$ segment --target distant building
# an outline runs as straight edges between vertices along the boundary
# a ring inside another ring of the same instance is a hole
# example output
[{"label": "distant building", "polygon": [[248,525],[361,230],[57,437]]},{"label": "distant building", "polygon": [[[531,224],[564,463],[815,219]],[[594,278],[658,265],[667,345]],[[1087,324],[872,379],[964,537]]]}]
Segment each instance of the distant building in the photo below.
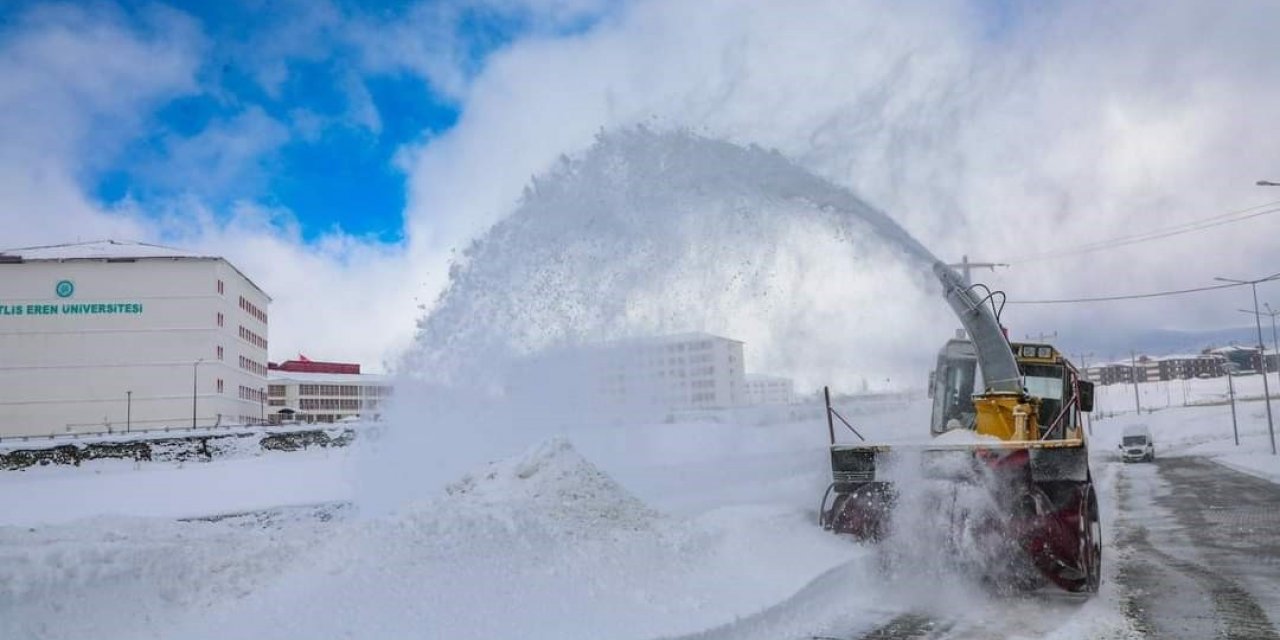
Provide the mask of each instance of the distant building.
[{"label": "distant building", "polygon": [[1201,354],[1199,355],[1177,356],[1169,356],[1156,361],[1159,367],[1158,379],[1164,381],[1179,379],[1220,377],[1226,374],[1226,358],[1213,354]]},{"label": "distant building", "polygon": [[0,437],[120,431],[142,429],[255,423],[262,420],[266,388],[269,295],[224,258],[150,244],[107,240],[0,251]]},{"label": "distant building", "polygon": [[1100,385],[1119,384],[1130,384],[1134,382],[1167,381],[1188,378],[1220,377],[1225,375],[1229,358],[1216,352],[1194,355],[1176,355],[1157,358],[1142,356],[1131,362],[1127,361],[1100,365],[1088,368],[1086,372],[1086,378]]},{"label": "distant building", "polygon": [[724,408],[739,405],[746,396],[742,341],[699,332],[655,337],[616,343],[605,347],[609,356],[605,358],[601,392],[605,398],[624,404],[635,401],[650,402],[672,409]]},{"label": "distant building", "polygon": [[1128,363],[1111,363],[1088,368],[1086,378],[1102,386],[1113,384],[1130,384],[1136,382],[1147,382],[1149,369],[1145,366],[1134,366]]},{"label": "distant building", "polygon": [[761,405],[792,404],[795,400],[794,381],[788,378],[758,374],[746,374],[745,379],[745,405]]},{"label": "distant building", "polygon": [[1276,354],[1268,354],[1264,355],[1264,351],[1256,347],[1247,347],[1232,345],[1211,350],[1211,354],[1217,355],[1226,359],[1226,361],[1234,365],[1239,373],[1256,373],[1263,370],[1265,364],[1266,371],[1272,372],[1277,370],[1278,360]]},{"label": "distant building", "polygon": [[547,411],[569,414],[563,417],[574,419],[591,412],[640,416],[649,411],[728,408],[740,404],[746,395],[742,341],[699,332],[621,340],[606,343],[543,351],[523,359],[513,366],[506,384],[506,394],[518,403],[532,403]]},{"label": "distant building", "polygon": [[278,364],[269,362],[268,381],[268,420],[272,425],[288,422],[331,423],[351,418],[379,420],[393,389],[386,376],[360,373],[360,364],[314,361],[301,357]]}]

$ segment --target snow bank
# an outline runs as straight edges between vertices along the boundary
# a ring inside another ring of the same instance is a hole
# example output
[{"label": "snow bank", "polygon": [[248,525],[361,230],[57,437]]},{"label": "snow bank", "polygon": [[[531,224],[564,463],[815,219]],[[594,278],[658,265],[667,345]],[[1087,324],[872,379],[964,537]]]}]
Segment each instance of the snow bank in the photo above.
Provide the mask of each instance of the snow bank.
[{"label": "snow bank", "polygon": [[1240,472],[1268,480],[1280,484],[1280,457],[1269,453],[1254,452],[1248,453],[1225,454],[1213,457],[1214,461]]},{"label": "snow bank", "polygon": [[514,504],[523,509],[535,509],[539,516],[558,526],[591,530],[601,527],[619,526],[635,529],[645,528],[657,515],[575,451],[567,439],[555,438],[536,446],[523,455],[492,464],[480,472],[467,475],[446,487],[446,493],[470,507],[489,507],[502,508]]},{"label": "snow bank", "polygon": [[[496,637],[643,638],[695,630],[760,609],[800,588],[811,578],[850,556],[857,549],[821,533],[801,512],[758,508],[715,510],[691,521],[663,516],[643,504],[579,455],[565,440],[551,440],[513,459],[491,464],[450,485],[444,497],[412,505],[388,517],[358,523],[337,532],[312,562],[253,598],[232,603],[210,616],[235,622],[218,628],[218,635],[291,638],[316,636],[492,638]],[[200,621],[181,631],[202,638]]]},{"label": "snow bank", "polygon": [[281,506],[351,500],[354,470],[352,456],[346,448],[292,452],[274,452],[240,458],[221,458],[210,461],[174,462],[140,462],[117,460],[99,460],[77,467],[56,465],[0,474],[0,525],[33,525],[63,523],[96,516],[143,516],[173,518],[199,517],[257,510]]},{"label": "snow bank", "polygon": [[[92,634],[100,638],[182,637],[186,638],[417,637],[480,638],[508,637],[645,638],[696,631],[754,613],[795,593],[813,578],[864,553],[860,548],[822,532],[803,509],[754,506],[713,509],[693,518],[670,517],[653,510],[576,452],[567,440],[555,438],[513,458],[489,464],[450,484],[444,494],[375,519],[323,523],[307,520],[263,526],[234,521],[177,523],[144,519],[93,520],[38,529],[0,528],[0,583],[8,588],[0,608],[0,637],[70,638]],[[62,620],[72,610],[74,622]]]}]

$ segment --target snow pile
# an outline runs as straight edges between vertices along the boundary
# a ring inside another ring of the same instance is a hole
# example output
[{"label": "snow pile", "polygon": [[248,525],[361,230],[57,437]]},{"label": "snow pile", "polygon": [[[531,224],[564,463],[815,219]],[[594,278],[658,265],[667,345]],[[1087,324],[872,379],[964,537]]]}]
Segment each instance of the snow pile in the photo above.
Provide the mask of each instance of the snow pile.
[{"label": "snow pile", "polygon": [[161,638],[448,637],[648,638],[699,631],[757,612],[790,597],[823,572],[865,556],[864,550],[819,530],[806,509],[754,506],[714,509],[689,519],[660,514],[632,495],[561,439],[549,440],[515,457],[483,466],[455,482],[440,497],[415,503],[385,517],[320,522],[311,517],[180,522],[128,518],[100,519],[33,530],[0,526],[0,637],[65,638]]},{"label": "snow pile", "polygon": [[500,512],[515,504],[522,509],[533,509],[555,526],[589,532],[604,526],[638,530],[646,528],[658,515],[576,452],[567,439],[555,438],[536,446],[523,455],[492,464],[482,471],[468,475],[446,487],[446,493],[470,508],[491,508]]},{"label": "snow pile", "polygon": [[1268,452],[1255,452],[1245,453],[1233,453],[1215,456],[1214,460],[1219,463],[1241,472],[1265,479],[1280,484],[1280,457]]},{"label": "snow pile", "polygon": [[245,597],[272,580],[277,573],[297,563],[315,534],[299,523],[285,530],[245,529],[217,523],[187,523],[141,518],[96,518],[69,525],[36,528],[0,526],[0,638],[130,638],[167,637],[160,630],[162,624],[226,599]]}]

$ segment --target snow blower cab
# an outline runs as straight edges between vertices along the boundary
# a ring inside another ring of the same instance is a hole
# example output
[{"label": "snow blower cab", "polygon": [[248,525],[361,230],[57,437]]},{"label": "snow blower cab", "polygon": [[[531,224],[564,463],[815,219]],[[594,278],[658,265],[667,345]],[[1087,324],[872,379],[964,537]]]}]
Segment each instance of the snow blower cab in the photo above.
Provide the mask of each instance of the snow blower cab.
[{"label": "snow blower cab", "polygon": [[[901,491],[894,478],[980,486],[989,491],[994,512],[982,515],[984,531],[1004,541],[996,555],[1006,556],[1014,549],[1043,578],[1068,591],[1092,593],[1098,589],[1100,570],[1100,524],[1088,460],[1084,414],[1092,410],[1093,384],[1080,378],[1078,370],[1050,344],[1010,344],[998,322],[997,292],[975,293],[981,286],[967,286],[945,265],[937,264],[934,270],[945,287],[947,298],[971,338],[950,340],[941,350],[929,384],[932,403],[931,443],[920,446],[837,442],[832,417],[849,423],[827,402],[833,480],[823,498],[820,519],[826,529],[874,542],[892,533],[892,511]],[[961,514],[952,528],[973,526],[974,514]],[[973,539],[972,532],[956,531],[957,539]]]},{"label": "snow blower cab", "polygon": [[[1093,384],[1080,378],[1079,371],[1050,344],[1010,344],[1022,378],[1023,391],[1013,404],[1015,409],[1009,416],[1022,416],[1021,420],[1006,420],[998,408],[1000,395],[982,393],[983,383],[973,342],[960,338],[948,341],[939,353],[935,370],[931,372],[928,392],[932,402],[931,434],[937,437],[953,431],[967,431],[1008,441],[1051,440],[1066,440],[1083,443],[1083,414],[1092,410]],[[984,412],[987,418],[980,421],[978,415]],[[1016,400],[1009,394],[1008,401]]]}]

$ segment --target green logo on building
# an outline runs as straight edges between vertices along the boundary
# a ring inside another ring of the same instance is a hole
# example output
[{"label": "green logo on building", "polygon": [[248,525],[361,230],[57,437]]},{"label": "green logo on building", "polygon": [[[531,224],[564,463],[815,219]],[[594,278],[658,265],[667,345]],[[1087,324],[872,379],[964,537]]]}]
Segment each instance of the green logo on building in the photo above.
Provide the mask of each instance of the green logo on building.
[{"label": "green logo on building", "polygon": [[75,288],[73,283],[68,280],[63,280],[58,282],[55,288],[55,291],[58,297],[63,298],[67,298],[73,295]]}]

